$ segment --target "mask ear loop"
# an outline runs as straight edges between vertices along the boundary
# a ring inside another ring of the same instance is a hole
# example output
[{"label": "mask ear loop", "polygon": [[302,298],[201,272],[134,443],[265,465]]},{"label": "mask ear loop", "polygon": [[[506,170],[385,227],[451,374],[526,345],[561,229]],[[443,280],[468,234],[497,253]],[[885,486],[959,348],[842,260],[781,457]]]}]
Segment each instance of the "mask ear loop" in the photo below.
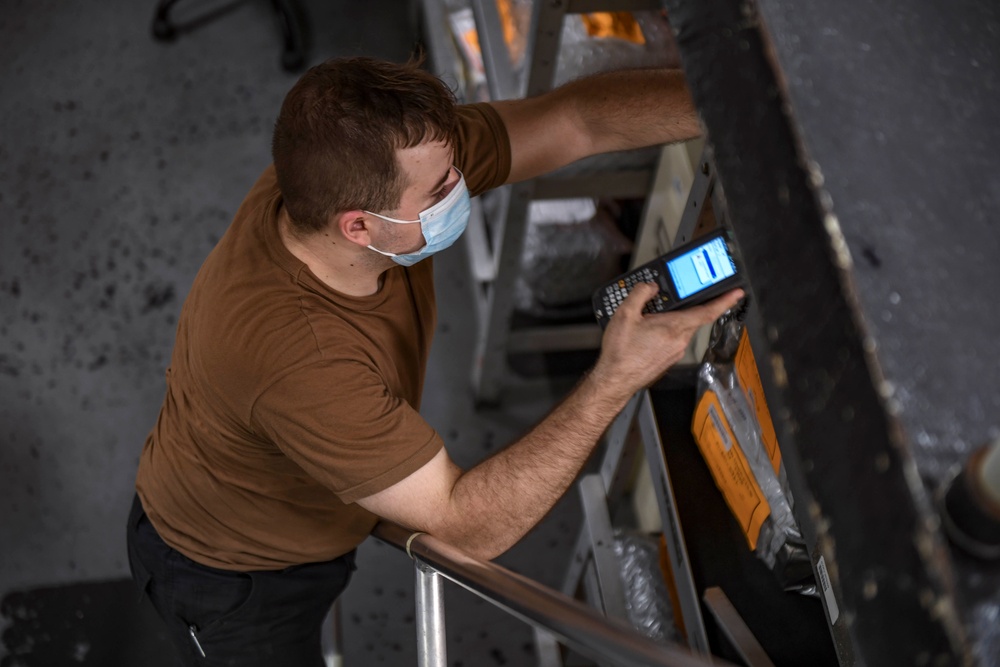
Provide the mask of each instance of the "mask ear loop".
[{"label": "mask ear loop", "polygon": [[[409,224],[420,223],[421,219],[413,220],[400,220],[380,215],[363,209],[362,212],[384,220],[398,224]],[[369,244],[367,248],[387,257],[393,258],[398,256],[398,254],[380,250]]]},{"label": "mask ear loop", "polygon": [[450,208],[454,201],[460,197],[465,185],[464,175],[457,167],[453,166],[453,168],[459,176],[459,180],[442,200],[434,205],[418,214],[418,219],[414,220],[404,220],[393,218],[375,213],[367,210],[361,210],[365,213],[384,220],[399,224],[412,224],[428,221],[436,217],[438,212],[444,209]]},{"label": "mask ear loop", "polygon": [[380,250],[369,244],[366,248],[376,252],[384,256],[392,258],[399,256],[395,253]]},{"label": "mask ear loop", "polygon": [[397,219],[385,216],[365,210],[362,211],[362,212],[387,221],[399,224],[409,224],[420,223],[421,221],[419,218],[415,220],[405,220]]}]

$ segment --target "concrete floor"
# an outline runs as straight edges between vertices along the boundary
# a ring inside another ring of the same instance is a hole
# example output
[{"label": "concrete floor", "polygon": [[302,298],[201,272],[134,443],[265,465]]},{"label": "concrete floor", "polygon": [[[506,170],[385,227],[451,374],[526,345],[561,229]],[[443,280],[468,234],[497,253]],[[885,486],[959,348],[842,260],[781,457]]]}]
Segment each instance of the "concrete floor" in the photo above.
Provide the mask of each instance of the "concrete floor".
[{"label": "concrete floor", "polygon": [[[177,314],[199,265],[224,230],[250,185],[269,162],[270,128],[284,94],[296,78],[279,69],[280,34],[268,1],[239,1],[227,15],[165,45],[150,39],[153,4],[114,0],[10,0],[0,18],[0,127],[0,477],[0,608],[5,626],[0,662],[4,665],[154,665],[166,660],[161,637],[128,588],[123,534],[139,452],[159,408]],[[425,393],[425,417],[442,433],[457,462],[468,466],[527,429],[554,401],[546,382],[528,381],[499,408],[476,411],[468,388],[474,326],[464,253],[457,247],[438,262],[440,321]],[[361,547],[359,572],[344,598],[345,665],[415,665],[412,569],[404,554],[370,541]],[[370,0],[364,3],[309,3],[313,62],[334,55],[362,54],[406,59],[417,35],[412,14],[392,0]],[[452,665],[531,664],[533,647],[526,626],[449,587],[449,660]],[[501,562],[547,584],[557,586],[577,524],[576,503],[570,498]],[[199,2],[179,5],[178,20],[198,14]]]}]

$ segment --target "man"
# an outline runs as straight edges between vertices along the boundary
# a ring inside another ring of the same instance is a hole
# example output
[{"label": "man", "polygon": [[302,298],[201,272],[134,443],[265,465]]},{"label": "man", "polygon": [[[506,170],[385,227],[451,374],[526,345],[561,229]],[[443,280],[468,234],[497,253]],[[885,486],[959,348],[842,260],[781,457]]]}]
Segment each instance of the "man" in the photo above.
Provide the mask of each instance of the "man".
[{"label": "man", "polygon": [[714,320],[741,296],[737,291],[706,305],[674,314],[644,316],[640,311],[656,287],[641,285],[621,307],[606,331],[598,363],[564,402],[523,438],[466,472],[452,463],[439,436],[418,414],[425,365],[435,324],[431,254],[453,243],[468,222],[469,198],[493,187],[540,175],[588,155],[691,138],[700,130],[680,73],[661,71],[622,72],[583,79],[533,99],[458,107],[443,83],[412,64],[400,65],[360,58],[329,61],[308,71],[287,95],[274,128],[273,165],[265,171],[238,211],[230,228],[200,270],[182,310],[163,408],[141,456],[129,529],[129,554],[134,578],[168,624],[185,664],[322,665],[319,640],[321,620],[353,571],[354,550],[381,517],[437,536],[477,557],[490,559],[508,549],[542,518],[568,487],[607,426],[634,392],[648,385],[679,359],[696,327]]}]

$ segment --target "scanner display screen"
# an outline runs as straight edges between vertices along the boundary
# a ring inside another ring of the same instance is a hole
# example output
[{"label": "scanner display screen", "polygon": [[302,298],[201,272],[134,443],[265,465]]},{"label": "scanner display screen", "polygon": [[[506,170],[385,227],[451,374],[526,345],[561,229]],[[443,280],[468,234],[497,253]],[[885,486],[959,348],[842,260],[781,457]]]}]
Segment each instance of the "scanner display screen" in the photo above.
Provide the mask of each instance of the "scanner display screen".
[{"label": "scanner display screen", "polygon": [[723,239],[717,237],[667,262],[667,267],[676,289],[678,298],[684,299],[726,279],[736,273],[736,268]]}]

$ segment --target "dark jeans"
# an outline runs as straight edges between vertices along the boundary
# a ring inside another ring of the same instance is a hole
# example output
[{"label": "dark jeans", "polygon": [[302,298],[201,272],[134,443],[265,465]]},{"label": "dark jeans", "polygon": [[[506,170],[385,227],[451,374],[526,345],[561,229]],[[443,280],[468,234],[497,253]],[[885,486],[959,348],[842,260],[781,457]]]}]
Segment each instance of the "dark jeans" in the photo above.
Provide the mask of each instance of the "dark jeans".
[{"label": "dark jeans", "polygon": [[322,623],[333,602],[347,585],[354,568],[354,551],[329,562],[304,564],[277,571],[236,572],[207,567],[189,559],[166,544],[153,528],[136,496],[128,521],[128,552],[132,576],[140,590],[151,602],[168,627],[170,635],[184,666],[210,666],[237,665],[244,667],[287,665],[291,667],[324,667],[320,640]]}]

